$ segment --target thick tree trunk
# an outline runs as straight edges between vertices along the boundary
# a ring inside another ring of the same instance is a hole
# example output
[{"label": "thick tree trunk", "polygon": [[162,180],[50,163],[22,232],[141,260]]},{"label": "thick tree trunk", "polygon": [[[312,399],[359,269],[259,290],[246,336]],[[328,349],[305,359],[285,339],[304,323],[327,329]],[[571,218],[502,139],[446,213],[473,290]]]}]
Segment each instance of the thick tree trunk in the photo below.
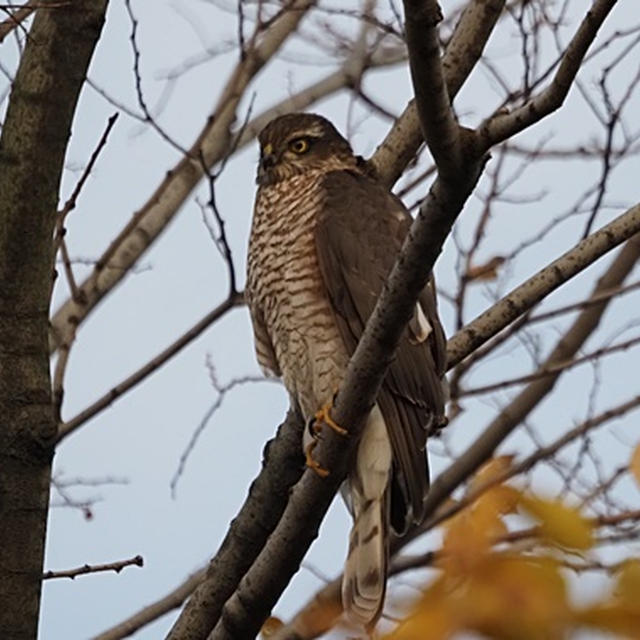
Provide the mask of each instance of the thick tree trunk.
[{"label": "thick tree trunk", "polygon": [[37,10],[14,83],[0,141],[0,638],[11,640],[34,639],[37,633],[42,567],[50,482],[50,467],[56,430],[52,409],[48,353],[48,319],[52,274],[52,240],[61,175],[72,119],[88,65],[102,29],[107,0],[76,0],[68,6]]}]

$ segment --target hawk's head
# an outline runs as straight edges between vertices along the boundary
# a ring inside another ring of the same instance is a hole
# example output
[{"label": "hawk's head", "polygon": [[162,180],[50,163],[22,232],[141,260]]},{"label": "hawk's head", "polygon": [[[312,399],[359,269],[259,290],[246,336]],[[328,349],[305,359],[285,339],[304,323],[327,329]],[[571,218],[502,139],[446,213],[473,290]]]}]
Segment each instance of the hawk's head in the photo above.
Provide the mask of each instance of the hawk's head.
[{"label": "hawk's head", "polygon": [[342,168],[355,167],[357,161],[349,144],[328,120],[321,116],[313,114],[291,113],[274,119],[262,130],[258,137],[260,145],[260,158],[256,182],[261,185],[271,184],[308,171],[329,171]]}]

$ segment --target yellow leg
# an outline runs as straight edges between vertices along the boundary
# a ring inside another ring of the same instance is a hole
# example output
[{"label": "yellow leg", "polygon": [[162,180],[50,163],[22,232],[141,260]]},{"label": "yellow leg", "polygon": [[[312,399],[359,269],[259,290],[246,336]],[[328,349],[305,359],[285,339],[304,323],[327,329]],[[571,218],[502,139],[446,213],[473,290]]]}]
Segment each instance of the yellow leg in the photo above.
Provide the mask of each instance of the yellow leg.
[{"label": "yellow leg", "polygon": [[306,465],[310,468],[314,470],[320,477],[324,478],[329,475],[329,471],[321,466],[312,456],[312,451],[317,445],[317,440],[314,439],[305,449]]},{"label": "yellow leg", "polygon": [[325,423],[338,434],[344,436],[348,435],[348,431],[339,425],[331,418],[330,414],[331,404],[327,404],[315,413],[315,417],[316,423]]},{"label": "yellow leg", "polygon": [[320,476],[324,478],[328,476],[330,472],[319,464],[312,456],[312,452],[317,445],[322,429],[322,424],[324,423],[337,433],[343,436],[348,435],[348,431],[340,426],[331,418],[330,414],[331,404],[327,404],[315,413],[314,417],[314,421],[310,427],[313,437],[313,441],[305,448],[306,465],[312,469]]}]

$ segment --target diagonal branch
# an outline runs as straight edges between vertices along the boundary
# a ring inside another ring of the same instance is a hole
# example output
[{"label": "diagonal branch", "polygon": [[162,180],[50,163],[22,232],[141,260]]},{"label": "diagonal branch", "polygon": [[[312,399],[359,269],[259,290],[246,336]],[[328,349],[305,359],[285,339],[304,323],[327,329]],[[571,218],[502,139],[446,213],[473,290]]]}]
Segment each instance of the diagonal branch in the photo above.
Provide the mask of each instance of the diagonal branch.
[{"label": "diagonal branch", "polygon": [[559,108],[563,103],[574,81],[589,47],[594,40],[600,27],[615,5],[618,0],[596,0],[581,23],[563,56],[557,71],[551,83],[546,89],[522,106],[510,113],[498,113],[489,119],[479,128],[478,133],[486,149],[511,137],[529,127]]},{"label": "diagonal branch", "polygon": [[[103,133],[71,195],[61,210],[57,212],[53,248],[53,255],[54,261],[59,249],[61,254],[64,268],[71,293],[72,299],[79,300],[79,293],[72,268],[65,237],[66,233],[65,222],[68,215],[76,206],[81,192],[101,152],[106,145],[110,132],[118,118],[119,114],[115,113],[108,120],[107,125]],[[59,345],[59,356],[54,370],[53,381],[53,397],[54,415],[56,422],[60,421],[64,392],[64,380],[72,346],[75,341],[76,333],[75,328],[67,334],[65,341]]]},{"label": "diagonal branch", "polygon": [[[506,0],[471,0],[465,9],[448,44],[442,59],[447,92],[452,102],[478,61],[503,9]],[[393,126],[370,160],[370,164],[382,183],[391,188],[415,156],[423,141],[415,100],[412,100]]]},{"label": "diagonal branch", "polygon": [[546,367],[540,367],[535,372],[521,376],[466,389],[461,390],[459,397],[463,397],[488,393],[506,388],[514,385],[518,385],[536,380],[587,363],[591,363],[600,358],[621,351],[625,351],[640,344],[640,337],[637,336],[626,341],[599,348],[578,357],[561,362],[555,363]]},{"label": "diagonal branch", "polygon": [[460,151],[459,128],[452,110],[443,72],[437,26],[442,19],[442,13],[436,0],[404,0],[406,37],[408,48],[411,74],[415,96],[415,102],[421,126],[422,133],[441,175],[445,177],[457,171],[460,165]]},{"label": "diagonal branch", "polygon": [[450,339],[448,343],[448,368],[455,366],[478,347],[528,310],[565,282],[579,273],[603,255],[640,231],[640,204],[633,207],[604,227],[580,242],[572,249],[517,287],[501,300],[484,312]]},{"label": "diagonal branch", "polygon": [[[426,513],[431,515],[443,503],[462,482],[490,457],[498,446],[546,396],[553,388],[563,370],[529,384],[500,413],[474,442],[432,483],[425,507]],[[597,327],[611,300],[607,298],[600,303],[592,306],[581,312],[567,332],[562,336],[542,366],[548,368],[555,364],[572,358],[578,351]],[[595,295],[621,284],[640,258],[640,236],[636,235],[623,248],[604,275],[600,278],[593,293]],[[640,204],[629,212],[635,211],[637,228],[640,229]],[[450,365],[456,360],[450,356]]]},{"label": "diagonal branch", "polygon": [[254,637],[298,567],[308,548],[317,535],[319,527],[332,500],[347,471],[362,429],[364,419],[373,405],[380,385],[393,356],[399,340],[412,314],[418,296],[426,284],[433,265],[454,222],[475,185],[483,165],[481,160],[466,167],[455,180],[436,180],[422,206],[367,325],[348,367],[335,403],[332,417],[338,424],[349,425],[349,437],[345,439],[330,432],[313,453],[321,466],[332,471],[328,477],[322,478],[308,468],[292,491],[286,508],[277,526],[233,595],[224,606],[221,616],[209,639],[216,640]]},{"label": "diagonal branch", "polygon": [[[209,119],[189,152],[191,158],[184,158],[171,169],[155,191],[100,258],[93,272],[79,288],[87,296],[81,305],[72,299],[68,300],[57,310],[52,319],[51,351],[55,351],[74,325],[82,323],[102,299],[107,296],[168,225],[203,176],[203,157],[208,168],[225,158],[233,143],[230,132],[236,113],[229,113],[230,106],[221,98],[216,109]],[[347,58],[341,67],[294,95],[283,100],[251,120],[240,133],[234,150],[240,150],[253,140],[259,131],[273,118],[284,113],[305,109],[315,102],[352,84],[356,75],[369,68],[396,64],[406,59],[406,52],[397,48],[380,48],[371,56],[367,55],[363,62],[355,54]],[[285,37],[281,32],[265,34],[261,57],[274,54],[276,47],[275,39]],[[236,105],[241,87],[230,96]],[[291,19],[281,28],[294,29]],[[108,269],[110,264],[118,264],[118,269]],[[299,18],[301,10],[293,13]]]},{"label": "diagonal branch", "polygon": [[191,328],[171,344],[124,380],[111,389],[75,416],[66,422],[60,423],[58,427],[57,444],[142,381],[148,376],[159,368],[199,335],[214,322],[219,319],[229,311],[243,303],[244,299],[242,292],[231,295],[209,312]]},{"label": "diagonal branch", "polygon": [[[2,8],[8,15],[8,17],[0,23],[0,43],[13,31],[21,26],[21,23],[27,19],[41,4],[35,0],[29,0],[29,1],[12,13],[8,9]],[[56,6],[63,6],[69,2],[65,2],[64,3],[60,3]]]},{"label": "diagonal branch", "polygon": [[119,640],[129,637],[140,629],[180,606],[201,582],[205,575],[205,569],[200,569],[188,577],[179,585],[165,596],[145,607],[128,618],[107,630],[92,638],[92,640]]},{"label": "diagonal branch", "polygon": [[[300,21],[314,4],[314,0],[294,0],[271,25],[260,41],[235,68],[222,92],[217,105],[200,134],[188,153],[167,175],[147,202],[132,218],[110,245],[98,261],[92,274],[80,285],[81,301],[71,299],[64,303],[52,318],[52,350],[65,341],[65,337],[88,316],[100,300],[119,283],[132,266],[166,227],[203,175],[202,161],[210,167],[223,159],[231,146],[231,129],[236,119],[237,109],[247,87],[264,65],[276,52],[291,33],[295,31]],[[118,264],[120,269],[107,269],[111,262]]]},{"label": "diagonal branch", "polygon": [[224,604],[234,591],[264,545],[268,535],[274,529],[286,506],[290,489],[298,480],[302,472],[303,463],[301,443],[302,439],[303,421],[296,411],[290,410],[286,419],[279,428],[277,436],[265,446],[264,453],[263,470],[251,485],[247,499],[232,523],[218,552],[209,565],[203,580],[187,603],[169,634],[167,640],[193,640],[205,638],[217,622]]}]

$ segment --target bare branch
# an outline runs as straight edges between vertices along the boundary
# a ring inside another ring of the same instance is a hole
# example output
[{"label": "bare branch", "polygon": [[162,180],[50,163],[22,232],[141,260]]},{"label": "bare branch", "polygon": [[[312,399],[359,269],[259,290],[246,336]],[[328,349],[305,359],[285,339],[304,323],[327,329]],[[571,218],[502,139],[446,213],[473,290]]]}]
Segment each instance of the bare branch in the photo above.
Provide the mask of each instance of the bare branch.
[{"label": "bare branch", "polygon": [[[31,13],[41,4],[33,0],[30,1],[21,6],[8,7],[2,6],[1,8],[9,14],[8,18],[0,23],[0,43],[16,28],[20,27],[21,23],[31,15]],[[17,8],[13,14],[9,12],[9,8]]]},{"label": "bare branch", "polygon": [[[82,189],[108,139],[109,134],[118,118],[118,112],[109,118],[105,129],[103,133],[71,195],[61,210],[57,214],[55,232],[53,243],[53,252],[54,260],[59,248],[62,255],[63,264],[70,290],[72,299],[78,303],[83,301],[75,280],[65,239],[66,232],[65,223],[67,215],[74,209]],[[77,326],[73,325],[65,339],[59,346],[59,354],[53,376],[53,405],[55,419],[57,423],[61,421],[61,411],[64,394],[64,378],[72,346],[75,340]]]},{"label": "bare branch", "polygon": [[533,315],[529,319],[529,323],[538,323],[558,316],[559,315],[586,308],[607,299],[614,297],[618,300],[623,296],[640,288],[640,280],[627,285],[614,287],[607,291],[603,291],[584,300],[558,307],[551,310]]},{"label": "bare branch", "polygon": [[205,577],[185,606],[170,632],[166,640],[187,640],[193,638],[206,638],[217,621],[224,604],[233,593],[241,579],[246,573],[264,546],[265,542],[277,524],[287,504],[291,488],[299,479],[303,469],[303,459],[301,446],[304,424],[300,415],[296,410],[290,410],[285,421],[279,428],[276,438],[266,444],[264,451],[263,469],[251,486],[246,500],[232,523],[218,552],[210,562]]},{"label": "bare branch", "polygon": [[185,149],[171,136],[161,127],[151,113],[145,99],[142,87],[142,79],[140,71],[140,64],[141,54],[137,42],[137,32],[139,23],[133,12],[131,5],[131,0],[124,0],[125,8],[131,24],[131,29],[129,40],[133,55],[133,69],[136,93],[138,104],[143,114],[142,121],[150,125],[166,142],[184,155],[189,156],[189,152]]},{"label": "bare branch", "polygon": [[88,162],[75,186],[71,195],[57,215],[56,230],[56,241],[60,240],[64,235],[64,223],[68,214],[76,207],[77,201],[82,189],[92,170],[100,154],[105,147],[107,143],[109,135],[119,116],[119,113],[115,113],[108,118],[107,124],[100,139],[90,157]]},{"label": "bare branch", "polygon": [[[442,60],[447,91],[451,102],[477,63],[492,32],[505,4],[505,0],[470,0],[463,13],[448,44]],[[415,102],[412,100],[393,126],[369,162],[382,183],[390,188],[396,182],[408,164],[415,156],[423,140]]]},{"label": "bare branch", "polygon": [[530,374],[517,377],[476,387],[460,390],[459,397],[483,394],[503,389],[511,386],[521,384],[532,381],[562,372],[579,365],[592,362],[606,355],[628,350],[640,343],[640,337],[636,337],[626,341],[601,348],[575,358],[561,362],[557,362],[551,365],[545,366]]},{"label": "bare branch", "polygon": [[533,453],[521,461],[512,465],[486,483],[476,486],[461,499],[452,504],[437,510],[433,517],[421,525],[420,532],[425,532],[450,518],[475,501],[488,490],[513,478],[528,471],[541,461],[550,458],[561,449],[587,433],[603,425],[640,407],[640,395],[628,400],[574,427],[548,445],[540,447]]},{"label": "bare branch", "polygon": [[618,286],[596,294],[584,300],[552,309],[535,315],[531,315],[531,309],[523,314],[515,321],[508,325],[467,356],[453,368],[459,378],[475,364],[493,352],[524,327],[550,319],[562,314],[587,308],[600,302],[615,297],[617,301],[624,295],[640,288],[640,281],[625,286]]},{"label": "bare branch", "polygon": [[437,25],[442,19],[442,13],[436,0],[405,0],[405,26],[411,72],[417,109],[423,135],[442,177],[455,173],[460,165],[460,153],[459,128],[452,111],[443,72],[437,29]]},{"label": "bare branch", "polygon": [[581,66],[588,49],[594,40],[600,27],[615,5],[618,0],[596,0],[580,25],[563,56],[561,62],[551,83],[547,88],[524,105],[510,113],[498,113],[484,122],[478,130],[478,135],[483,145],[487,149],[511,137],[543,119],[562,105]]},{"label": "bare branch", "polygon": [[[492,455],[498,445],[509,435],[553,388],[561,372],[558,372],[531,383],[506,407],[499,414],[475,441],[443,472],[433,482],[427,497],[425,511],[431,514],[448,498],[461,482],[471,474]],[[609,303],[605,300],[584,310],[557,344],[542,366],[549,366],[573,357],[596,328]],[[640,235],[631,239],[623,248],[604,275],[599,280],[595,288],[594,294],[619,286],[634,267],[640,255]],[[640,219],[640,204],[626,213],[634,212]],[[458,361],[450,352],[450,364]],[[464,334],[465,329],[458,335]],[[477,320],[470,324],[475,325]]]},{"label": "bare branch", "polygon": [[[202,176],[201,157],[207,166],[212,166],[223,159],[231,143],[231,128],[236,118],[237,108],[248,85],[265,63],[279,48],[296,27],[307,11],[314,4],[313,0],[294,0],[270,27],[261,40],[235,69],[222,92],[216,108],[188,153],[165,178],[148,201],[132,218],[112,242],[96,265],[94,271],[80,287],[84,299],[82,303],[71,300],[66,301],[52,318],[52,351],[65,340],[65,336],[77,325],[85,319],[99,301],[122,279],[129,269],[150,246],[163,230]],[[105,269],[112,261],[123,267],[122,271]]]},{"label": "bare branch", "polygon": [[48,571],[43,574],[42,578],[43,580],[63,578],[75,579],[77,576],[108,571],[113,571],[117,573],[121,572],[123,568],[134,565],[142,568],[144,564],[143,556],[137,555],[135,557],[128,559],[105,564],[93,565],[86,564],[82,566],[73,569],[58,571]]},{"label": "bare branch", "polygon": [[179,458],[178,467],[173,476],[170,482],[170,486],[172,497],[175,497],[178,483],[185,470],[188,459],[190,455],[194,450],[198,440],[209,422],[222,405],[227,394],[238,386],[242,386],[251,383],[275,383],[280,384],[280,380],[276,378],[268,378],[262,375],[256,376],[247,375],[233,378],[228,382],[224,384],[219,383],[212,360],[208,354],[207,359],[207,366],[212,385],[218,395],[215,401],[206,412],[199,424],[192,434],[187,445]]},{"label": "bare branch", "polygon": [[495,335],[519,316],[536,304],[551,292],[619,244],[630,238],[640,231],[640,204],[633,207],[607,225],[580,242],[573,248],[512,291],[500,301],[479,316],[450,339],[448,343],[449,367],[455,366],[484,342]]},{"label": "bare branch", "polygon": [[243,293],[239,292],[234,296],[229,298],[209,312],[191,328],[170,345],[123,381],[117,385],[70,420],[59,425],[57,439],[58,443],[116,400],[134,387],[175,355],[183,348],[198,336],[213,323],[234,307],[241,305],[244,301]]},{"label": "bare branch", "polygon": [[120,623],[96,636],[91,640],[119,640],[130,636],[140,629],[180,606],[201,582],[206,574],[204,568],[192,574],[177,587],[165,596],[145,607],[130,617]]}]

